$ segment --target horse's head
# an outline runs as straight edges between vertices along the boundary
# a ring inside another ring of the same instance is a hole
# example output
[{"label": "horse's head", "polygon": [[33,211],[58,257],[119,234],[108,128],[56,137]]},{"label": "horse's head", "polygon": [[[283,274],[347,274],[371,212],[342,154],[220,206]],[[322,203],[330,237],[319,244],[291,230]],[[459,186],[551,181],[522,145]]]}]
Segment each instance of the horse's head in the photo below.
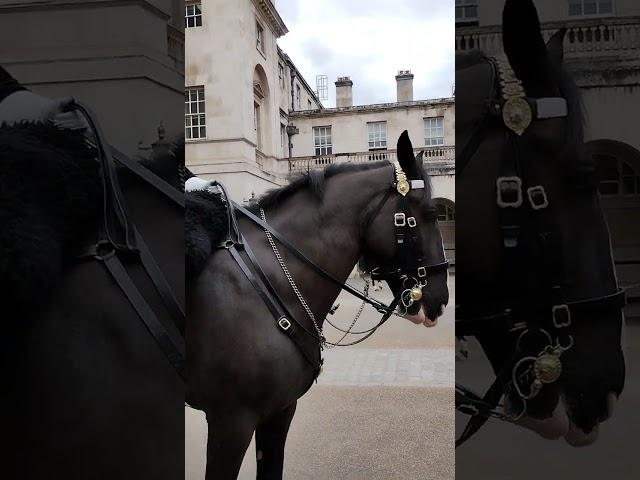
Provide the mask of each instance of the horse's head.
[{"label": "horse's head", "polygon": [[449,298],[447,283],[446,264],[441,234],[438,226],[436,211],[431,199],[431,190],[428,176],[424,170],[421,153],[416,157],[406,130],[399,139],[394,177],[394,186],[390,193],[384,192],[373,201],[366,222],[363,264],[371,273],[373,278],[383,279],[387,282],[395,297],[403,295],[399,308],[412,321],[430,326],[435,324],[435,320],[442,314]]},{"label": "horse's head", "polygon": [[[507,0],[503,16],[503,42],[507,60],[496,61],[475,53],[457,59],[458,158],[457,295],[461,316],[483,318],[511,307],[514,320],[486,326],[477,336],[496,373],[508,369],[507,406],[513,412],[527,410],[519,422],[548,438],[565,437],[573,446],[594,442],[599,423],[611,415],[614,401],[624,384],[624,361],[621,346],[622,315],[608,232],[595,181],[595,164],[584,152],[581,104],[577,88],[563,68],[563,29],[544,43],[536,10],[531,0]],[[543,361],[538,360],[548,346],[552,367],[545,378]]]}]

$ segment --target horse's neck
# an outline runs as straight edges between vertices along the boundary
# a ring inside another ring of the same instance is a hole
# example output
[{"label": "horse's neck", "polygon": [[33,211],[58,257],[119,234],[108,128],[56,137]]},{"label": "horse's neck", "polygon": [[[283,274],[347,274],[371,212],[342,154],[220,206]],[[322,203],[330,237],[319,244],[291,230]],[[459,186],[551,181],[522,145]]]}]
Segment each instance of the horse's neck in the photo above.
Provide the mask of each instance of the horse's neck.
[{"label": "horse's neck", "polygon": [[[368,210],[376,194],[382,192],[384,185],[383,180],[389,181],[379,170],[348,175],[339,175],[328,180],[325,194],[322,202],[311,202],[295,197],[303,193],[297,194],[282,206],[267,214],[267,221],[281,232],[320,267],[341,281],[345,282],[362,254],[361,235],[360,230],[364,213]],[[292,264],[291,273],[298,284],[304,290],[313,292],[313,298],[307,299],[318,316],[318,321],[324,318],[340,292],[340,288],[326,280],[322,280],[311,268],[296,261],[284,248],[279,248],[286,262]],[[304,284],[312,287],[305,289]]]}]

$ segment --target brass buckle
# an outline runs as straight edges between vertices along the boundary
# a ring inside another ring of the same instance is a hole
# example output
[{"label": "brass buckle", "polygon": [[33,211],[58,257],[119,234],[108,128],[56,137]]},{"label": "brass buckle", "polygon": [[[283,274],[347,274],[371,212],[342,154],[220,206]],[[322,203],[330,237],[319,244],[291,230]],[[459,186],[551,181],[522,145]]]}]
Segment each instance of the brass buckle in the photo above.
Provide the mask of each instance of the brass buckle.
[{"label": "brass buckle", "polygon": [[415,217],[408,217],[407,219],[407,223],[409,227],[414,228],[418,225],[417,224]]},{"label": "brass buckle", "polygon": [[291,328],[292,324],[291,323],[286,317],[283,317],[279,319],[278,324],[283,331],[287,331]]},{"label": "brass buckle", "polygon": [[543,186],[539,185],[538,186],[534,186],[527,189],[527,193],[529,201],[533,210],[538,210],[542,209],[547,208],[549,204],[547,195],[545,190]]},{"label": "brass buckle", "polygon": [[[511,177],[498,177],[496,181],[497,191],[497,203],[500,208],[518,208],[523,204],[522,185],[522,181],[520,177],[513,176]],[[510,197],[516,197],[514,198],[508,198]]]},{"label": "brass buckle", "polygon": [[556,328],[560,328],[567,327],[571,325],[571,314],[568,304],[563,304],[561,305],[556,305],[552,307],[552,311],[553,323]]},{"label": "brass buckle", "polygon": [[407,223],[407,221],[405,213],[395,213],[394,216],[394,225],[397,227],[404,227]]}]

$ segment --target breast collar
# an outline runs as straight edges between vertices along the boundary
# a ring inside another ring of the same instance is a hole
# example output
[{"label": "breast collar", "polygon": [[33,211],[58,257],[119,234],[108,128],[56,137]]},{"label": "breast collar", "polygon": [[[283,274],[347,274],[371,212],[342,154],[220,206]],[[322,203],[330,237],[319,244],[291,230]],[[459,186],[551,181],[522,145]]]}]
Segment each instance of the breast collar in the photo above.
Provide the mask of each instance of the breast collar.
[{"label": "breast collar", "polygon": [[[457,174],[461,175],[477,151],[494,119],[498,118],[506,129],[499,176],[496,180],[496,205],[498,209],[502,242],[502,274],[507,306],[503,310],[487,315],[468,315],[456,308],[456,337],[476,336],[493,332],[511,332],[518,337],[513,351],[482,398],[463,386],[456,384],[456,409],[471,417],[461,436],[456,441],[456,447],[469,439],[491,417],[509,421],[514,421],[526,414],[527,401],[535,397],[544,385],[556,382],[562,374],[561,354],[573,347],[572,324],[577,321],[587,320],[596,308],[600,311],[623,308],[625,301],[624,289],[620,289],[602,296],[576,301],[567,301],[564,289],[565,277],[562,267],[562,250],[551,213],[552,205],[544,187],[536,178],[535,167],[520,145],[520,138],[534,121],[569,117],[566,98],[529,98],[507,59],[487,58],[492,70],[492,90],[484,117],[458,159]],[[526,308],[515,304],[515,279],[519,278],[521,265],[519,245],[522,222],[525,218],[534,225],[545,269],[548,273],[548,292],[545,298],[536,298]],[[506,413],[498,406],[502,396],[514,391],[522,403],[517,414]],[[529,351],[526,346],[533,336],[543,339],[533,351]],[[499,90],[499,98],[495,98],[495,90]]]}]

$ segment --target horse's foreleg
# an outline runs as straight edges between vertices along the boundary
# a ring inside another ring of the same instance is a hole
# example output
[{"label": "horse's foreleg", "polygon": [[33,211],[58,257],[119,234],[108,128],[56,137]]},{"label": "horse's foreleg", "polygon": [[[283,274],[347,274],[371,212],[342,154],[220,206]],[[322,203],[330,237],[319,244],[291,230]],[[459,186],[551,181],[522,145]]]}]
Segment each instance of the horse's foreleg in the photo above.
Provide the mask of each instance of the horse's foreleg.
[{"label": "horse's foreleg", "polygon": [[284,410],[274,415],[257,426],[256,434],[257,480],[281,480],[283,471],[285,445],[289,427],[295,413],[297,402],[295,402]]},{"label": "horse's foreleg", "polygon": [[244,456],[249,445],[255,428],[255,422],[248,416],[224,412],[219,414],[207,414],[208,430],[207,455],[206,480],[236,480],[240,470]]}]

